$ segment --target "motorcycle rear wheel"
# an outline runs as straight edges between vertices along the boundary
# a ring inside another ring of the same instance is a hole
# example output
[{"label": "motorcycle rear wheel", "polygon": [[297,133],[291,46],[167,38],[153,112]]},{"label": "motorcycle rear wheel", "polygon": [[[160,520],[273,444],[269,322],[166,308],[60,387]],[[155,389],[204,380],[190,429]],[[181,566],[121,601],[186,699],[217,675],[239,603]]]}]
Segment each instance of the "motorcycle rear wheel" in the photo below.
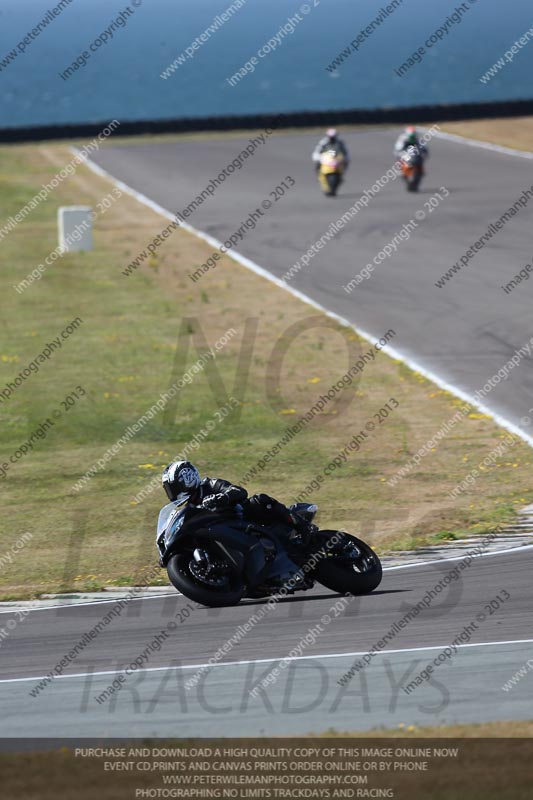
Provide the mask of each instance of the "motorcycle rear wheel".
[{"label": "motorcycle rear wheel", "polygon": [[202,585],[191,573],[189,566],[191,559],[191,553],[180,553],[173,556],[167,564],[167,570],[170,581],[177,590],[193,601],[209,607],[219,607],[237,605],[244,594],[245,588],[241,579],[236,577],[232,579],[229,586],[221,589],[211,588]]},{"label": "motorcycle rear wheel", "polygon": [[[380,585],[382,578],[382,566],[379,558],[369,545],[354,536],[344,534],[348,540],[358,548],[362,557],[351,563],[331,555],[319,562],[316,571],[316,579],[328,589],[343,594],[360,595],[370,593]],[[320,531],[332,535],[338,535],[339,531]]]}]

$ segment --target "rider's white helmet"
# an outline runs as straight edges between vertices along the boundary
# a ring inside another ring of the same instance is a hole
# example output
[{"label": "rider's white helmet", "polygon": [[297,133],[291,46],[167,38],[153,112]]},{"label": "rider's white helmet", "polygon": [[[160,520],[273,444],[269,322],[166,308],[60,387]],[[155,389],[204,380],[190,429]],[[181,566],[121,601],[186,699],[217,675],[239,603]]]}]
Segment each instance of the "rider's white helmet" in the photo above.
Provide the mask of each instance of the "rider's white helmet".
[{"label": "rider's white helmet", "polygon": [[199,473],[195,466],[189,461],[175,461],[168,465],[163,474],[162,479],[163,487],[170,501],[184,502],[192,496],[201,483],[201,478]]}]

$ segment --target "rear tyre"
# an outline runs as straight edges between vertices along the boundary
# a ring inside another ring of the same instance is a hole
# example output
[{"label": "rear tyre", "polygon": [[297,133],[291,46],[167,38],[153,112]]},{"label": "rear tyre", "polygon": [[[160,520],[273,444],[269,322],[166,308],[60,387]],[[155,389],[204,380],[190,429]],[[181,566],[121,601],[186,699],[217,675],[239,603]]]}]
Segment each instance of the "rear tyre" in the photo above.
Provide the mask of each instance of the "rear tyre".
[{"label": "rear tyre", "polygon": [[[355,537],[348,534],[343,534],[347,545],[355,545],[359,552],[359,556],[349,560],[335,555],[335,548],[331,549],[332,554],[320,561],[317,566],[316,573],[317,580],[328,589],[344,594],[359,595],[370,593],[378,587],[382,579],[382,567],[379,558],[369,545]],[[321,531],[321,535],[325,533],[338,536],[339,532],[335,531]]]},{"label": "rear tyre", "polygon": [[192,557],[192,553],[181,553],[173,556],[168,563],[167,568],[169,579],[176,589],[195,602],[210,607],[218,607],[229,606],[238,604],[244,593],[244,584],[240,578],[230,576],[217,586],[210,586],[202,584],[191,572],[190,565]]}]

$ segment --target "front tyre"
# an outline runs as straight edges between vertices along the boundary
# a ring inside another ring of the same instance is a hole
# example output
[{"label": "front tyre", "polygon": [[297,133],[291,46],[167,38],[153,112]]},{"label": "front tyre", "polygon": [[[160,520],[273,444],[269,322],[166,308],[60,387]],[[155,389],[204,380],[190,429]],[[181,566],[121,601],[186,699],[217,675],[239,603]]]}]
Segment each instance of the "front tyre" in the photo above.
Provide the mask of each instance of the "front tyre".
[{"label": "front tyre", "polygon": [[168,563],[167,568],[169,579],[176,589],[193,601],[209,607],[218,607],[229,606],[238,604],[244,593],[244,585],[241,579],[227,574],[218,576],[216,580],[206,575],[203,579],[200,575],[196,575],[190,570],[193,563],[191,553],[180,553],[173,556]]},{"label": "front tyre", "polygon": [[417,192],[419,188],[421,182],[422,176],[422,171],[419,169],[415,169],[412,175],[407,182],[407,187],[408,191],[413,192]]},{"label": "front tyre", "polygon": [[339,173],[331,173],[326,175],[326,179],[328,190],[326,193],[329,196],[335,196],[341,182],[341,177]]},{"label": "front tyre", "polygon": [[[327,556],[318,563],[316,570],[317,580],[328,589],[343,594],[360,595],[370,593],[380,585],[382,578],[382,566],[379,558],[372,548],[363,541],[351,535],[336,531],[321,531],[320,534],[326,534],[325,541]],[[332,547],[328,549],[327,544],[334,542]],[[340,537],[339,544],[334,543]]]}]

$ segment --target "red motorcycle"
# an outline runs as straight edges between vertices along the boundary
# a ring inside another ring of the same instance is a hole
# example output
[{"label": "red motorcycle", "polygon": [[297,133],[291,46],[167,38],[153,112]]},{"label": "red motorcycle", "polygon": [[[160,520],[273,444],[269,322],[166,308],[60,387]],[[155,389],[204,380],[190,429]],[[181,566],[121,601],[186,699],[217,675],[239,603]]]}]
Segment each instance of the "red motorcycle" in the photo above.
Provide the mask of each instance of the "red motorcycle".
[{"label": "red motorcycle", "polygon": [[407,191],[414,192],[418,191],[419,185],[424,174],[424,156],[420,149],[412,144],[400,157],[400,165],[402,172],[402,176],[406,184]]}]

